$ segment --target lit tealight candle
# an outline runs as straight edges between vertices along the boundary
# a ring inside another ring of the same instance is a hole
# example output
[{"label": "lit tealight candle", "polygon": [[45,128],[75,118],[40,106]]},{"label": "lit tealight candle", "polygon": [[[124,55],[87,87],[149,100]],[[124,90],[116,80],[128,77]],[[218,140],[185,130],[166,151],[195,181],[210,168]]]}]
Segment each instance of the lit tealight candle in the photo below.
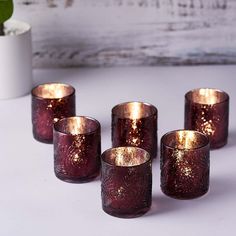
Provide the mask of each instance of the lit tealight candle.
[{"label": "lit tealight candle", "polygon": [[151,156],[151,158],[155,158],[157,154],[157,109],[153,105],[145,103],[139,102],[126,102],[128,103],[123,103],[116,106],[112,109],[112,143],[113,147],[125,146],[129,146],[138,147],[142,148],[149,152]]},{"label": "lit tealight candle", "polygon": [[183,199],[189,199],[199,197],[203,195],[208,191],[209,187],[209,140],[207,136],[197,131],[183,130],[179,130],[170,132],[164,135],[161,140],[161,188],[164,193],[169,196],[174,198]]},{"label": "lit tealight candle", "polygon": [[71,86],[66,84],[56,83],[50,83],[48,84],[43,84],[36,87],[32,90],[32,114],[33,134],[35,139],[42,142],[47,143],[53,143],[53,124],[62,118],[76,115],[75,114],[75,89]]},{"label": "lit tealight candle", "polygon": [[92,118],[80,116],[81,117],[71,117],[62,119],[55,123],[54,128],[54,167],[55,175],[60,179],[64,181],[78,183],[87,182],[93,179],[98,176],[100,169],[101,141],[100,123],[96,120]]},{"label": "lit tealight candle", "polygon": [[210,140],[210,144],[211,148],[219,148],[223,146],[227,143],[228,132],[229,114],[229,98],[228,94],[222,91],[216,89],[202,88],[189,91],[185,96],[185,129],[197,130],[207,135]]},{"label": "lit tealight candle", "polygon": [[151,159],[149,153],[142,149],[134,147],[119,147],[115,148],[109,149],[102,154],[102,179],[101,177],[102,185],[102,205],[105,212],[116,217],[129,218],[140,216],[147,212],[151,208],[152,190],[152,178]]}]

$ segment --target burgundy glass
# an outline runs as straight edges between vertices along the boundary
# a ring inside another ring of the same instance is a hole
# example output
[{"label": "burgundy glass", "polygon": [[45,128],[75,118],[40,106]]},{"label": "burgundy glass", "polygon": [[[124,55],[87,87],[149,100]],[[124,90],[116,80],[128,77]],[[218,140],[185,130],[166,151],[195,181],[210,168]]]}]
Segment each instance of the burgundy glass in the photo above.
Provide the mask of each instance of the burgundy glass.
[{"label": "burgundy glass", "polygon": [[155,158],[157,154],[157,117],[158,113],[157,108],[152,105],[147,103],[137,102],[126,102],[128,103],[123,103],[116,106],[112,109],[112,147],[130,146],[142,148],[150,153],[151,158]]},{"label": "burgundy glass", "polygon": [[100,167],[101,163],[100,159],[101,153],[101,132],[100,123],[96,120],[92,118],[80,116],[81,117],[71,117],[62,119],[55,123],[54,128],[54,167],[55,175],[60,179],[64,181],[78,183],[87,182],[97,177],[100,171]]},{"label": "burgundy glass", "polygon": [[35,139],[41,142],[48,143],[53,143],[53,124],[60,119],[66,117],[75,116],[75,90],[72,86],[64,84],[58,83],[50,83],[48,84],[43,84],[36,87],[31,91],[32,97],[32,117],[33,131],[33,135]]},{"label": "burgundy glass", "polygon": [[179,130],[177,131],[173,131],[164,135],[161,140],[161,188],[164,193],[169,196],[174,198],[181,199],[190,199],[199,197],[203,195],[208,191],[209,187],[209,152],[210,148],[209,141],[208,137],[200,132],[187,130]]},{"label": "burgundy glass", "polygon": [[124,218],[128,218],[137,217],[147,212],[151,208],[152,188],[152,176],[151,159],[149,153],[143,149],[132,147],[119,147],[117,148],[109,149],[102,154],[102,205],[105,212],[113,216]]},{"label": "burgundy glass", "polygon": [[210,145],[211,149],[223,147],[227,142],[228,135],[229,113],[229,98],[228,94],[222,91],[215,89],[202,88],[189,91],[185,96],[185,129],[196,130],[205,134],[209,137],[210,141]]}]

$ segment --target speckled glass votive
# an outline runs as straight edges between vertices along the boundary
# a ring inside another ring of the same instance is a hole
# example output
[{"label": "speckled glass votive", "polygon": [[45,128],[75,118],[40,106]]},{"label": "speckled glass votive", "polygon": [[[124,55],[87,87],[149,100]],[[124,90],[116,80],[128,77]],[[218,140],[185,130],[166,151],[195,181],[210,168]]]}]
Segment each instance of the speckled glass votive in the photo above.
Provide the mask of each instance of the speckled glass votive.
[{"label": "speckled glass votive", "polygon": [[39,85],[33,89],[31,93],[32,95],[32,117],[33,131],[33,135],[35,139],[41,142],[48,143],[53,143],[53,124],[60,119],[66,117],[75,116],[75,89],[71,86],[66,84],[56,83],[49,83],[45,84]]},{"label": "speckled glass votive", "polygon": [[227,142],[228,135],[229,113],[229,98],[228,94],[222,91],[216,89],[203,88],[190,91],[185,95],[185,129],[197,130],[209,136],[210,141],[210,145],[211,149],[223,147]]},{"label": "speckled glass votive", "polygon": [[119,147],[117,148],[109,149],[102,154],[102,207],[105,212],[113,216],[124,218],[128,218],[137,217],[147,212],[151,208],[152,190],[152,174],[151,159],[149,153],[143,149],[132,147]]},{"label": "speckled glass votive", "polygon": [[199,197],[203,195],[208,191],[209,187],[209,168],[210,162],[209,157],[210,149],[209,140],[207,136],[197,131],[181,130],[170,132],[164,135],[161,140],[161,188],[164,193],[169,196],[174,198],[181,199],[190,199]]},{"label": "speckled glass votive", "polygon": [[128,103],[123,103],[116,106],[112,109],[112,147],[130,146],[142,148],[149,152],[151,158],[155,158],[157,155],[157,119],[158,113],[157,108],[150,104],[141,102],[126,102]]},{"label": "speckled glass votive", "polygon": [[97,177],[100,171],[101,161],[100,162],[101,150],[101,132],[100,123],[96,120],[92,118],[88,117],[81,116],[79,117],[71,117],[62,119],[57,122],[54,126],[54,167],[55,175],[60,179],[64,181],[69,182],[78,183],[87,182]]}]

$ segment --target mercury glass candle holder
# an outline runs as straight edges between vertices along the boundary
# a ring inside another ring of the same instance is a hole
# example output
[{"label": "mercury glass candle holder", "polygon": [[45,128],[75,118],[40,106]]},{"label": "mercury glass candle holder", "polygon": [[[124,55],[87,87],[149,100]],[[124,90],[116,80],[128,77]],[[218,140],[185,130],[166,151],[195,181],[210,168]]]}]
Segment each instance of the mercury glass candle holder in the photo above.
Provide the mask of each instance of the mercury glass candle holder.
[{"label": "mercury glass candle holder", "polygon": [[113,216],[124,218],[128,218],[137,217],[147,212],[151,208],[152,190],[152,174],[151,159],[149,153],[142,149],[134,147],[119,147],[115,148],[109,149],[102,154],[102,205],[105,212]]},{"label": "mercury glass candle holder", "polygon": [[209,170],[210,162],[209,157],[210,149],[209,140],[207,136],[197,131],[183,130],[179,130],[170,132],[164,135],[161,140],[161,188],[163,192],[168,196],[179,199],[190,199],[199,197],[203,195],[208,192],[209,186]]},{"label": "mercury glass candle holder", "polygon": [[35,139],[41,142],[48,143],[53,143],[53,124],[60,119],[66,117],[75,116],[75,89],[71,86],[66,84],[56,83],[49,83],[45,84],[39,85],[33,89],[31,93],[32,95],[32,117],[33,131],[33,135]]},{"label": "mercury glass candle holder", "polygon": [[228,94],[222,91],[216,89],[203,88],[190,91],[185,95],[185,129],[197,130],[209,136],[210,141],[210,145],[211,149],[223,147],[227,142],[228,135],[229,113],[229,98]]},{"label": "mercury glass candle holder", "polygon": [[62,119],[55,123],[54,128],[54,167],[55,175],[60,179],[64,181],[78,183],[87,182],[97,177],[100,171],[101,161],[100,162],[101,150],[101,132],[100,123],[96,120],[92,118],[88,117],[81,116],[79,117],[71,117]]},{"label": "mercury glass candle holder", "polygon": [[150,104],[141,102],[126,102],[128,103],[123,103],[116,106],[112,109],[112,147],[129,146],[138,147],[144,149],[150,153],[151,158],[155,158],[157,154],[157,119],[158,113],[157,108]]}]

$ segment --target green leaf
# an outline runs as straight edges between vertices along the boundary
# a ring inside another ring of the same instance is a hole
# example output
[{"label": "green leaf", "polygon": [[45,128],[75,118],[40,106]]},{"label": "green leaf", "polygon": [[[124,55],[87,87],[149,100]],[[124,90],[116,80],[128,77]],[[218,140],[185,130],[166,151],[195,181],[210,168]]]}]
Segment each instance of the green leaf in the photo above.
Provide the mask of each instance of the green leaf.
[{"label": "green leaf", "polygon": [[11,0],[0,0],[0,23],[3,23],[11,17],[13,13],[13,1]]}]

